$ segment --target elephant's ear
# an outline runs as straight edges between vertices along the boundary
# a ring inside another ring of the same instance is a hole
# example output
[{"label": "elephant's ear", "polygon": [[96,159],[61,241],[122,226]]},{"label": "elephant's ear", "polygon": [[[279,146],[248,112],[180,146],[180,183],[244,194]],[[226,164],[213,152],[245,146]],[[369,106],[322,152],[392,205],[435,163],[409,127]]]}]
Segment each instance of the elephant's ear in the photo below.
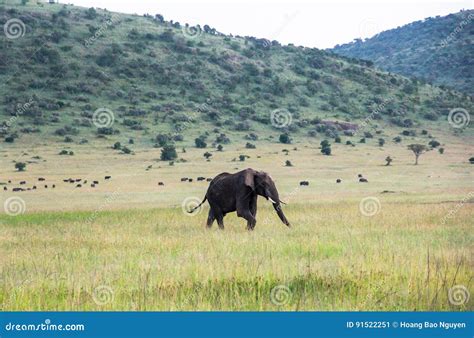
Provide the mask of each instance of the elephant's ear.
[{"label": "elephant's ear", "polygon": [[245,174],[244,175],[244,184],[249,187],[253,190],[255,190],[255,174],[254,170],[246,170]]}]

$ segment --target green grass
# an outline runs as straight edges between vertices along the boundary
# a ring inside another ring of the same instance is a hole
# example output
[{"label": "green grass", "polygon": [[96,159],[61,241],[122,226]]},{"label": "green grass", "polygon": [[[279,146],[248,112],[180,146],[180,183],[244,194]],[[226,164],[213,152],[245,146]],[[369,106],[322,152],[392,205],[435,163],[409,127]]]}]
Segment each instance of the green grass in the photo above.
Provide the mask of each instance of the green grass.
[{"label": "green grass", "polygon": [[[287,206],[284,211],[295,226],[288,230],[267,206],[260,208],[256,232],[246,232],[243,220],[232,216],[226,218],[226,230],[204,229],[204,213],[190,218],[177,209],[127,210],[101,213],[91,222],[87,222],[92,212],[47,213],[0,217],[4,224],[2,228],[0,301],[4,310],[465,310],[472,309],[472,300],[460,307],[449,304],[447,296],[449,288],[458,284],[472,288],[472,257],[468,254],[472,244],[472,206],[466,205],[444,225],[432,221],[441,219],[446,212],[443,204],[416,205],[409,203],[394,203],[387,201],[377,215],[370,217],[360,215],[358,203],[345,202],[328,205],[315,204]],[[279,285],[287,287],[291,296],[280,303],[271,301],[272,289]]]}]

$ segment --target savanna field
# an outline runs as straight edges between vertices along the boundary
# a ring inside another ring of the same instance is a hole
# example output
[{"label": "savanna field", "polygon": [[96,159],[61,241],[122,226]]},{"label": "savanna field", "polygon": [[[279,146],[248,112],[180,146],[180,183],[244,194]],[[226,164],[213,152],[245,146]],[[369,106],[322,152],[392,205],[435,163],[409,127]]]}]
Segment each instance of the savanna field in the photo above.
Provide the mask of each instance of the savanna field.
[{"label": "savanna field", "polygon": [[[171,165],[159,159],[159,149],[135,149],[135,155],[118,154],[99,142],[75,148],[75,156],[58,156],[58,146],[25,143],[1,149],[2,165],[0,173],[3,182],[12,180],[11,188],[24,179],[26,186],[38,185],[38,189],[22,192],[2,191],[2,204],[12,197],[22,198],[3,207],[0,217],[0,302],[2,310],[297,310],[416,310],[473,310],[473,300],[459,302],[473,286],[473,186],[472,165],[467,160],[473,146],[470,136],[453,136],[447,123],[434,131],[446,149],[443,155],[434,149],[420,156],[419,165],[413,165],[414,157],[404,144],[389,142],[380,148],[374,139],[354,147],[333,143],[331,156],[322,155],[317,141],[296,141],[291,145],[259,140],[253,150],[231,144],[221,152],[213,151],[209,163],[202,155],[204,150],[190,147],[178,156],[188,161]],[[288,228],[282,224],[268,202],[260,197],[256,229],[250,233],[245,228],[246,221],[230,213],[225,219],[225,231],[205,228],[208,204],[193,217],[182,211],[204,196],[208,183],[195,181],[197,176],[212,177],[223,171],[234,172],[249,167],[269,172],[279,189],[284,211],[293,226]],[[70,177],[101,181],[95,188],[85,185],[81,189],[62,180]],[[26,172],[14,171],[11,160],[30,161]],[[391,166],[384,166],[387,154],[394,158]],[[369,182],[359,184],[357,174],[362,174]],[[251,157],[242,162],[237,158],[242,152]],[[180,177],[193,177],[195,182],[180,182]],[[301,180],[309,180],[310,186],[299,186]],[[288,159],[294,166],[284,166]]]}]

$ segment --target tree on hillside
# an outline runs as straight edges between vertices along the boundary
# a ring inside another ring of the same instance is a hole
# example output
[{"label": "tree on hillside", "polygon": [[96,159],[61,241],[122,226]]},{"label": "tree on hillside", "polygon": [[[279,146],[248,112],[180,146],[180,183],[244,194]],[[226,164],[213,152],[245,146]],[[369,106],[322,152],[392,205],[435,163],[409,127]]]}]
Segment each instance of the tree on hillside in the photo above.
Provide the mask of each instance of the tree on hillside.
[{"label": "tree on hillside", "polygon": [[426,146],[421,144],[411,144],[406,147],[410,150],[415,154],[415,165],[418,165],[418,159],[420,155],[428,151],[430,149]]},{"label": "tree on hillside", "polygon": [[386,166],[390,166],[390,165],[393,160],[390,156],[387,156],[385,160],[386,162]]},{"label": "tree on hillside", "polygon": [[168,161],[173,160],[177,158],[177,153],[174,145],[166,145],[162,148],[161,153],[161,160],[166,161]]},{"label": "tree on hillside", "polygon": [[23,162],[19,162],[15,163],[15,168],[19,171],[25,171],[26,167],[26,164]]}]

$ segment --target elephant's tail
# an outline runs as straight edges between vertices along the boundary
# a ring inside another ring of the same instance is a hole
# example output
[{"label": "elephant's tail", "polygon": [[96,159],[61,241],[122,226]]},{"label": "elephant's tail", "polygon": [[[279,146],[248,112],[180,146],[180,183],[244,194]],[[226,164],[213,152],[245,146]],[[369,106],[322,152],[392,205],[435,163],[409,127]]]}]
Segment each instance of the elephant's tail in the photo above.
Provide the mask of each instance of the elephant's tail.
[{"label": "elephant's tail", "polygon": [[200,204],[188,211],[188,213],[193,213],[196,209],[200,208],[203,203],[207,200],[207,195],[206,195]]}]

